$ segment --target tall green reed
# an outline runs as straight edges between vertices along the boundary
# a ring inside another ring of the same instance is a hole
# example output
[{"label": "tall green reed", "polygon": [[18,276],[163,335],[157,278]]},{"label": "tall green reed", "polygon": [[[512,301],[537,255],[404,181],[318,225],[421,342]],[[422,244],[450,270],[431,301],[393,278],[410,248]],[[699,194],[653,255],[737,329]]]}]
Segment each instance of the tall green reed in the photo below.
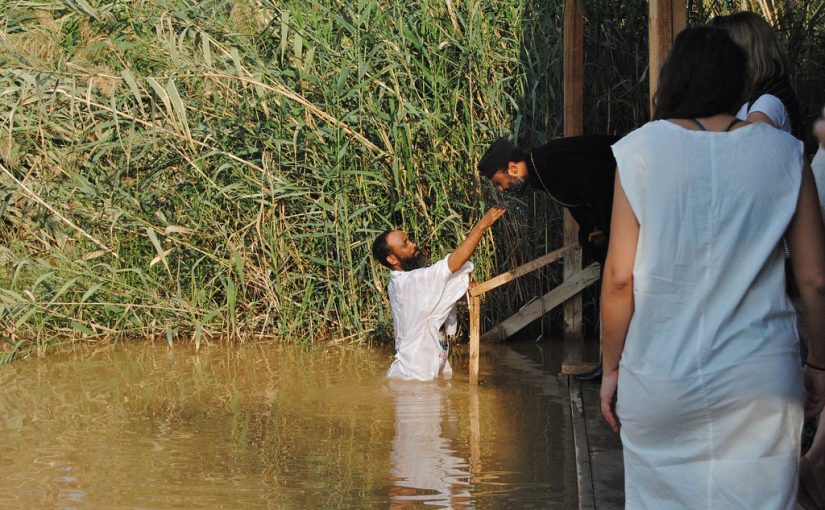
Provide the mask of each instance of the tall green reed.
[{"label": "tall green reed", "polygon": [[[62,2],[46,0],[6,2],[0,5],[0,94],[3,114],[0,133],[0,332],[16,350],[44,346],[64,338],[113,339],[150,335],[169,340],[264,335],[309,342],[319,339],[359,341],[390,323],[384,294],[387,272],[370,259],[371,239],[388,227],[404,228],[427,246],[434,257],[444,256],[482,213],[492,191],[473,168],[490,139],[512,133],[527,147],[561,134],[561,2],[516,1],[274,0],[192,3],[183,0]],[[646,4],[638,0],[587,2],[586,131],[624,133],[646,120]],[[542,196],[528,196],[494,230],[475,255],[479,280],[560,246],[560,209]],[[560,280],[559,271],[551,267],[488,297],[484,320],[494,323]]]}]

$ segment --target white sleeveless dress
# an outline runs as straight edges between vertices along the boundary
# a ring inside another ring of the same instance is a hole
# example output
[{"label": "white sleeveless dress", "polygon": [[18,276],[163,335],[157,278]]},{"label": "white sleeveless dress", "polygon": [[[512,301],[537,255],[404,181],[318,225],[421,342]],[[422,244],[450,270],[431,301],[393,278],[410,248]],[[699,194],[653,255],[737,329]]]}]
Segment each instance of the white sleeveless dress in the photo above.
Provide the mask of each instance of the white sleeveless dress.
[{"label": "white sleeveless dress", "polygon": [[803,162],[802,144],[792,136],[759,122],[728,132],[690,131],[668,121],[653,121],[631,133],[613,146],[621,183],[640,226],[633,276],[634,310],[620,364],[617,403],[625,461],[626,508],[633,509],[793,509],[795,504],[804,394],[794,310],[785,293],[782,239],[795,211],[800,188]]}]

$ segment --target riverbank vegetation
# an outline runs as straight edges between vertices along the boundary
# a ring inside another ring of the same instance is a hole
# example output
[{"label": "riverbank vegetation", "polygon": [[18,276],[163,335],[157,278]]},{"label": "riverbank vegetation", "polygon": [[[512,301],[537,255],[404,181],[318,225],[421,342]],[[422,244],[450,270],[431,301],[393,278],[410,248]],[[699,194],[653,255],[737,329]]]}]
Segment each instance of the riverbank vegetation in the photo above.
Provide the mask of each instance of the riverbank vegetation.
[{"label": "riverbank vegetation", "polygon": [[[118,340],[131,337],[190,338],[269,336],[298,341],[362,341],[390,322],[384,296],[387,272],[370,260],[369,245],[376,234],[393,225],[411,232],[436,258],[445,255],[492,200],[490,188],[478,179],[473,167],[489,140],[512,132],[527,146],[561,135],[561,1],[335,0],[153,1],[4,1],[0,7],[0,251],[0,334],[9,344],[5,358],[62,339]],[[647,120],[646,1],[587,1],[585,130],[594,133],[624,133]],[[476,258],[479,280],[560,246],[560,209],[542,197],[528,197],[482,245]],[[823,72],[823,1],[782,4],[755,2],[752,8],[768,12],[791,46],[797,86],[809,119],[820,107]],[[502,318],[560,279],[550,268],[491,297],[486,320]],[[697,23],[742,2],[691,2],[691,22]]]}]

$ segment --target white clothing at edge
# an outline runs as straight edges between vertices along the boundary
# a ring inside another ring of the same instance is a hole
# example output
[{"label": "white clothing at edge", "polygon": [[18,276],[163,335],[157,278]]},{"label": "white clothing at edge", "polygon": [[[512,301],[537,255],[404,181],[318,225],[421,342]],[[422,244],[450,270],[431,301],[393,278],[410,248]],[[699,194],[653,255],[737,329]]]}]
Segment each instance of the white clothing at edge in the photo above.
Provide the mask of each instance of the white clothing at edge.
[{"label": "white clothing at edge", "polygon": [[791,133],[791,124],[789,115],[786,107],[778,97],[770,94],[763,94],[756,99],[753,103],[747,103],[743,105],[737,113],[737,117],[741,120],[745,120],[749,114],[756,112],[764,113],[773,123],[775,127],[787,133]]},{"label": "white clothing at edge", "polygon": [[396,356],[387,373],[387,377],[406,379],[433,380],[439,375],[450,376],[452,372],[449,361],[442,367],[438,356],[443,352],[439,344],[439,331],[443,324],[448,335],[455,334],[457,324],[454,304],[467,293],[470,275],[474,266],[469,260],[455,273],[451,274],[446,257],[431,266],[410,271],[392,271],[388,291],[394,324]]},{"label": "white clothing at edge", "polygon": [[782,240],[798,202],[804,155],[800,141],[759,121],[729,132],[691,131],[663,119],[642,126],[613,146],[621,184],[640,226],[633,272],[634,309],[620,363],[616,408],[624,451],[626,507],[630,509],[741,509],[792,510],[795,504],[803,411],[803,385],[794,310],[785,293]]},{"label": "white clothing at edge", "polygon": [[811,166],[818,191],[819,201],[824,218],[825,216],[825,149],[820,145],[812,161]]}]

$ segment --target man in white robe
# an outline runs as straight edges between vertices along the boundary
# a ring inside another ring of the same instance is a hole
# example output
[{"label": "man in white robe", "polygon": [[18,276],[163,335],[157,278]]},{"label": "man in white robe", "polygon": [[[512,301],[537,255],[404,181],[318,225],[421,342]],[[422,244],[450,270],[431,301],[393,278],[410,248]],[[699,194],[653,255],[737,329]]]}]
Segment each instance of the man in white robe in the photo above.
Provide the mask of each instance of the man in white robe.
[{"label": "man in white robe", "polygon": [[377,261],[392,271],[388,289],[394,324],[396,354],[395,359],[387,373],[388,377],[412,380],[431,380],[441,375],[450,376],[452,371],[447,358],[446,336],[454,334],[456,329],[455,303],[466,293],[473,264],[469,260],[485,232],[504,213],[504,209],[494,207],[475,225],[462,243],[447,257],[428,267],[426,258],[406,233],[398,230],[390,230],[380,234],[373,244],[373,255]]}]

